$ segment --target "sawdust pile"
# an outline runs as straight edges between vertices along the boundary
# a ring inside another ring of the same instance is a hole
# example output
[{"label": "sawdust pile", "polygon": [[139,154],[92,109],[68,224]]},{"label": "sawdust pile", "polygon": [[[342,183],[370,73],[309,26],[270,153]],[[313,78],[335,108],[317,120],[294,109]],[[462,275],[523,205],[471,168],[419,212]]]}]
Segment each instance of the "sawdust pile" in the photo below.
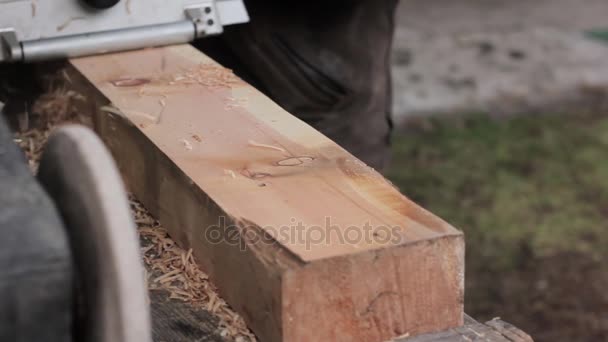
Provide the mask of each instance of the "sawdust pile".
[{"label": "sawdust pile", "polygon": [[210,89],[215,89],[230,88],[237,85],[242,85],[244,82],[229,69],[215,63],[203,63],[195,67],[191,68],[180,74],[175,75],[172,79],[169,80],[169,85],[180,84],[198,84]]},{"label": "sawdust pile", "polygon": [[[227,305],[225,301],[219,296],[216,289],[210,282],[207,275],[200,270],[196,264],[192,252],[183,250],[168,236],[166,232],[133,195],[129,195],[129,200],[142,243],[142,254],[148,275],[147,283],[150,290],[156,290],[160,289],[168,291],[171,299],[187,302],[195,308],[205,309],[216,317],[219,322],[219,334],[228,340],[239,342],[257,341],[255,337],[247,327],[243,319]],[[44,145],[53,129],[67,123],[85,123],[88,119],[79,115],[74,102],[84,100],[79,94],[63,89],[59,89],[42,96],[32,107],[31,113],[26,113],[28,117],[28,126],[24,131],[15,133],[14,141],[21,147],[25,153],[32,171],[36,172]]]},{"label": "sawdust pile", "polygon": [[81,114],[78,109],[78,104],[86,101],[84,96],[74,91],[63,88],[56,88],[55,90],[41,95],[39,99],[32,104],[31,112],[37,119],[44,128],[48,129],[60,124],[64,124],[68,122],[77,123],[88,123],[88,118]]},{"label": "sawdust pile", "polygon": [[219,296],[214,286],[210,283],[207,275],[200,270],[196,264],[191,250],[185,251],[175,243],[157,221],[153,219],[141,203],[136,200],[134,196],[130,196],[130,203],[140,235],[143,241],[142,254],[149,273],[148,282],[150,290],[162,289],[170,292],[170,298],[187,302],[192,305],[202,307],[220,319],[221,330],[219,334],[223,337],[229,337],[238,342],[255,341],[255,337],[248,329],[243,319],[229,307],[225,301]]},{"label": "sawdust pile", "polygon": [[21,132],[16,132],[14,140],[24,151],[28,160],[29,165],[33,172],[37,171],[38,165],[43,147],[53,129],[59,125],[71,123],[76,123],[89,124],[89,120],[78,112],[77,102],[86,100],[83,96],[73,91],[62,88],[56,88],[56,89],[40,96],[40,98],[32,104],[29,111],[19,114],[18,119]]},{"label": "sawdust pile", "polygon": [[14,140],[21,148],[24,152],[28,161],[30,168],[33,172],[37,171],[40,158],[42,152],[42,148],[44,144],[48,139],[49,131],[45,130],[33,129],[28,130],[20,133],[16,133]]}]

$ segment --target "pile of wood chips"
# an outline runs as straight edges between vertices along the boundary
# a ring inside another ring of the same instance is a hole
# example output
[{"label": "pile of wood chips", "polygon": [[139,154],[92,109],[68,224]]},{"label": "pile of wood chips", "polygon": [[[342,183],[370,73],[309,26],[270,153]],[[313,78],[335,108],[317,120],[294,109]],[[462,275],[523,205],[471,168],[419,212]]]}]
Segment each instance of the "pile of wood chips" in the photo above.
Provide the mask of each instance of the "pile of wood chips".
[{"label": "pile of wood chips", "polygon": [[210,282],[207,275],[200,270],[196,263],[192,254],[192,249],[186,251],[178,246],[168,235],[159,222],[152,218],[146,209],[131,194],[130,199],[131,208],[134,213],[135,219],[142,242],[142,254],[149,274],[148,279],[148,286],[150,290],[162,289],[170,292],[170,298],[186,302],[196,307],[201,307],[219,318],[221,330],[220,336],[231,338],[237,342],[256,341],[255,337],[248,329],[243,319],[227,305],[225,301],[219,296],[215,287]]},{"label": "pile of wood chips", "polygon": [[[172,299],[186,302],[196,308],[206,309],[219,320],[219,334],[228,340],[239,342],[256,341],[255,336],[247,327],[243,319],[227,305],[210,282],[207,275],[200,270],[196,264],[192,252],[183,250],[169,237],[165,229],[159,224],[133,195],[129,195],[130,204],[142,243],[142,255],[146,267],[148,288],[152,290],[165,290],[169,292]],[[27,125],[23,131],[15,134],[14,140],[24,151],[28,159],[32,171],[36,172],[44,144],[55,127],[68,123],[86,123],[88,119],[79,116],[75,102],[84,100],[81,95],[64,89],[58,89],[39,98],[31,108],[31,113],[24,113]]]}]

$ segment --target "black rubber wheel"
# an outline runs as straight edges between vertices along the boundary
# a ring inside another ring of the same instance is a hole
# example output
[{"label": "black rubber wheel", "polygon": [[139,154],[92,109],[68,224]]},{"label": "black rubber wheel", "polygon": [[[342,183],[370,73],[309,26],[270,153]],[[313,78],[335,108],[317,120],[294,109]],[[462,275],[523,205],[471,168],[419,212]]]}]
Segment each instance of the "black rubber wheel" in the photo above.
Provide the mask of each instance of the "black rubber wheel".
[{"label": "black rubber wheel", "polygon": [[81,0],[89,6],[96,9],[105,9],[110,8],[117,4],[120,0]]}]

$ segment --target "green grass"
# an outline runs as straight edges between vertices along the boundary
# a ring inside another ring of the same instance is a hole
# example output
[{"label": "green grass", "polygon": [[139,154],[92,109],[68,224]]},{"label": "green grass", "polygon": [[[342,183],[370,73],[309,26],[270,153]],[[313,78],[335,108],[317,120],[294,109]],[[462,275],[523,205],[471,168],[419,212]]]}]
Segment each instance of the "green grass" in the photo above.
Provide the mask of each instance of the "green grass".
[{"label": "green grass", "polygon": [[431,121],[432,128],[399,136],[395,139],[394,162],[388,176],[410,197],[466,232],[470,239],[490,240],[505,247],[499,251],[492,249],[486,253],[504,255],[506,259],[500,260],[500,265],[511,268],[513,262],[504,248],[518,248],[521,241],[529,242],[534,252],[544,255],[567,249],[597,254],[605,249],[601,245],[607,241],[606,221],[608,217],[608,119],[571,117],[567,118],[544,117],[518,118],[500,122],[481,116],[467,118],[460,122],[447,122]]},{"label": "green grass", "polygon": [[[409,197],[465,232],[467,247],[467,308],[475,312],[500,315],[502,306],[508,301],[527,300],[526,298],[500,298],[506,292],[500,285],[501,275],[516,274],[521,277],[521,270],[539,266],[538,260],[574,253],[596,261],[608,260],[608,122],[608,118],[597,116],[529,116],[500,121],[479,115],[459,119],[426,121],[421,125],[395,137],[393,165],[388,176]],[[534,286],[531,280],[523,289]],[[526,292],[516,295],[526,297]]]},{"label": "green grass", "polygon": [[587,37],[601,41],[608,42],[608,29],[596,29],[598,30],[594,30],[585,32],[585,34]]}]

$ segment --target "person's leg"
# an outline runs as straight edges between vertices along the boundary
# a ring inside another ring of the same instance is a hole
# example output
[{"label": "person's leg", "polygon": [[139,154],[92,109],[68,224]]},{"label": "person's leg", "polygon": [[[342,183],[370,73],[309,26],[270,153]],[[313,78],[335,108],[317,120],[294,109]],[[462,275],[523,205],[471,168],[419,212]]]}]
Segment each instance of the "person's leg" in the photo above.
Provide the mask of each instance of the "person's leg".
[{"label": "person's leg", "polygon": [[390,56],[394,26],[394,11],[398,0],[319,2],[315,1],[302,4],[296,2],[258,1],[247,1],[252,23],[229,28],[219,39],[201,41],[198,46],[213,57],[259,88],[287,110],[315,127],[371,166],[381,170],[388,164],[391,125],[390,118],[391,101]]}]

